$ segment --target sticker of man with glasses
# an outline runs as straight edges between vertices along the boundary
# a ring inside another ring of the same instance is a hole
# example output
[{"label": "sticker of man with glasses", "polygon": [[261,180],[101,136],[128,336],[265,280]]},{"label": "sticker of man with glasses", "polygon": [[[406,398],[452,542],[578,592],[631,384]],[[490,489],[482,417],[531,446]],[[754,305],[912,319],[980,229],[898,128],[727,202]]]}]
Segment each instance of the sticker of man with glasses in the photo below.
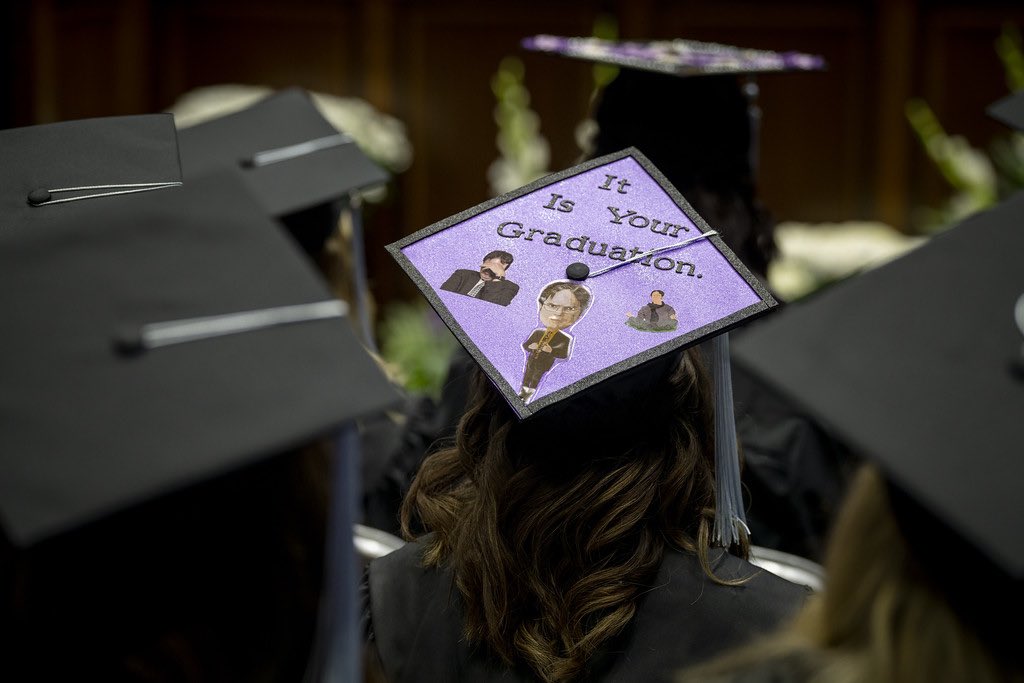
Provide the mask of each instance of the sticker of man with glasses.
[{"label": "sticker of man with glasses", "polygon": [[545,286],[538,296],[538,311],[541,327],[535,330],[522,344],[526,357],[522,386],[519,396],[527,403],[533,398],[542,379],[557,361],[566,361],[571,355],[574,338],[564,331],[571,327],[581,318],[588,308],[592,299],[591,291],[578,282],[566,281],[556,281]]}]

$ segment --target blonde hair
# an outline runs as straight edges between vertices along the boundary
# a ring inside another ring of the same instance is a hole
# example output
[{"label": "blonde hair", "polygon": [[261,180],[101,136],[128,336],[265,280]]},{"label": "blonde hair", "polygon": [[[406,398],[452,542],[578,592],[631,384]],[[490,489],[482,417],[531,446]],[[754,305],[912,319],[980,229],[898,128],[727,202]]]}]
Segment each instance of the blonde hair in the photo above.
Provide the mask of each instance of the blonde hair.
[{"label": "blonde hair", "polygon": [[878,469],[868,464],[858,473],[835,526],[825,561],[828,586],[811,600],[784,632],[685,673],[680,681],[728,680],[733,673],[763,666],[766,660],[796,668],[806,682],[875,683],[932,683],[968,681],[982,683],[1024,680],[1021,671],[1014,665],[998,661],[989,647],[972,632],[923,574],[892,513],[885,481]]}]

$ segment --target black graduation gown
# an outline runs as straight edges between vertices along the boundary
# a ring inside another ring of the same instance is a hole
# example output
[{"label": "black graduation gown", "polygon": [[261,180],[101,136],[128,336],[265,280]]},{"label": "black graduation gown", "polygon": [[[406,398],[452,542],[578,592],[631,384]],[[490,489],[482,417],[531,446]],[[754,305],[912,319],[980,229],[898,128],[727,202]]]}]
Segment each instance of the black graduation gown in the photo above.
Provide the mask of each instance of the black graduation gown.
[{"label": "black graduation gown", "polygon": [[[677,672],[773,629],[800,607],[810,591],[719,550],[712,552],[712,567],[719,578],[753,577],[742,586],[721,586],[704,576],[695,554],[667,551],[651,591],[644,596],[632,625],[591,662],[591,681],[670,681]],[[463,640],[460,598],[450,572],[423,568],[420,563],[421,543],[412,543],[370,564],[368,575],[368,626],[389,683],[416,681],[534,681],[527,672],[507,669],[499,660],[467,645]]]}]

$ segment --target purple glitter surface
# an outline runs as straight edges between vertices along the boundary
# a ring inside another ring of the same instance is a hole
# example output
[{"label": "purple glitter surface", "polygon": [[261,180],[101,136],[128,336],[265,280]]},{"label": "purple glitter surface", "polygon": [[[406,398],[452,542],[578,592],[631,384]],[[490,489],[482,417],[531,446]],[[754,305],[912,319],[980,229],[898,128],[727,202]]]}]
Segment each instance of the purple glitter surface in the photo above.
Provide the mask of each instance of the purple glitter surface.
[{"label": "purple glitter surface", "polygon": [[[514,395],[520,393],[526,360],[523,344],[540,325],[538,295],[551,281],[566,280],[566,266],[581,261],[593,272],[622,262],[620,258],[671,245],[702,235],[701,230],[634,158],[628,156],[568,177],[477,214],[401,249],[458,325],[499,372],[495,384],[506,383]],[[592,293],[591,305],[575,324],[563,331],[573,338],[570,357],[556,361],[540,382],[534,400],[564,388],[620,362],[734,314],[763,300],[711,240],[701,239],[691,244],[657,253],[644,266],[642,261],[628,263],[582,282]],[[440,288],[458,268],[477,272],[485,255],[497,249],[511,253],[515,259],[504,276],[520,288],[507,307]],[[674,308],[679,325],[673,332],[638,331],[626,321],[651,301],[652,290],[664,290],[664,302]],[[567,248],[583,244],[584,253]]]},{"label": "purple glitter surface", "polygon": [[791,51],[781,52],[736,47],[722,44],[680,39],[642,42],[632,41],[613,41],[590,37],[567,37],[547,35],[538,35],[523,39],[522,45],[525,49],[587,60],[685,76],[718,73],[749,73],[808,70],[820,70],[825,68],[825,60],[820,56]]}]

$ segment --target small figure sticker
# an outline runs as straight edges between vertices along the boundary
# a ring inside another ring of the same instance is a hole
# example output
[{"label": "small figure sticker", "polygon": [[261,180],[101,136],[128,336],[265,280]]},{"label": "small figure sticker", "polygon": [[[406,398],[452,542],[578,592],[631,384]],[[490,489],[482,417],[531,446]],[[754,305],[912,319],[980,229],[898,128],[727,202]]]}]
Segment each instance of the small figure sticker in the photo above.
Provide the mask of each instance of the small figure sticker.
[{"label": "small figure sticker", "polygon": [[571,357],[574,338],[565,332],[579,320],[589,307],[592,297],[590,290],[578,282],[556,281],[547,285],[538,295],[538,311],[541,327],[535,330],[522,344],[526,357],[522,387],[519,395],[527,404],[533,398],[544,375],[552,368],[556,361],[565,361]]},{"label": "small figure sticker", "polygon": [[643,331],[658,332],[676,331],[678,324],[675,308],[664,302],[664,290],[653,290],[650,295],[650,302],[642,307],[635,313],[627,312],[626,324],[635,329]]}]

